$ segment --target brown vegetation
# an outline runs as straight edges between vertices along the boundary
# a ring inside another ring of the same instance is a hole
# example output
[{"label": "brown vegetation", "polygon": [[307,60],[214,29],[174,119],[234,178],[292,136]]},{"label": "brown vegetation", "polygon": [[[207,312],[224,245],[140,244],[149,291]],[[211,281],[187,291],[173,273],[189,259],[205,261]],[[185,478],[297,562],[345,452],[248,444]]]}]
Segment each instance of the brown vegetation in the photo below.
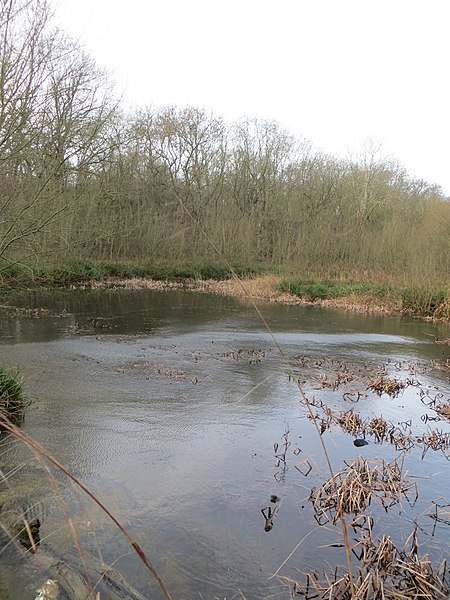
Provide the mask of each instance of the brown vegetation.
[{"label": "brown vegetation", "polygon": [[[142,109],[125,115],[114,97],[111,80],[77,44],[55,30],[46,2],[7,0],[0,10],[0,156],[0,270],[21,261],[32,267],[45,261],[92,260],[168,261],[172,263],[216,259],[219,252],[233,263],[282,266],[293,274],[335,279],[408,282],[446,288],[449,268],[448,246],[450,206],[437,186],[412,178],[399,164],[380,155],[379,148],[369,144],[353,159],[338,159],[313,150],[305,139],[297,139],[274,122],[252,119],[229,123],[221,117],[195,107]],[[385,310],[384,304],[371,297],[356,302],[352,297],[338,299],[338,304],[350,307],[363,304],[367,310]],[[448,305],[441,304],[439,310],[448,312]]]},{"label": "brown vegetation", "polygon": [[389,395],[393,397],[399,394],[401,390],[405,388],[405,383],[394,379],[388,379],[382,376],[380,376],[373,379],[369,384],[368,388],[380,395],[384,393]]},{"label": "brown vegetation", "polygon": [[333,576],[327,576],[317,571],[306,573],[304,582],[295,582],[287,578],[281,578],[292,591],[293,595],[305,598],[306,600],[319,599],[350,600],[356,598],[360,600],[404,600],[411,599],[436,600],[440,598],[447,598],[450,591],[446,560],[436,570],[426,554],[420,556],[415,531],[402,548],[396,546],[390,536],[384,534],[381,539],[374,540],[370,529],[361,538],[354,552],[358,551],[359,566],[353,576],[337,567]]},{"label": "brown vegetation", "polygon": [[373,497],[377,498],[385,509],[399,502],[401,495],[413,503],[417,498],[417,490],[416,483],[408,481],[402,472],[403,466],[395,460],[388,464],[383,460],[369,461],[360,457],[355,461],[347,465],[345,470],[335,475],[318,489],[313,488],[310,495],[317,521],[322,524],[330,519],[334,524],[344,514],[361,514],[367,509]]},{"label": "brown vegetation", "polygon": [[101,281],[93,281],[88,284],[94,288],[99,287],[134,289],[152,289],[156,290],[179,289],[187,289],[199,292],[229,296],[239,298],[243,300],[250,299],[255,299],[286,304],[312,304],[320,306],[331,307],[353,312],[360,312],[376,314],[401,314],[401,301],[393,298],[387,298],[383,299],[370,296],[366,294],[361,296],[356,294],[334,299],[317,299],[309,301],[288,293],[279,291],[276,286],[282,281],[282,276],[271,274],[257,276],[243,278],[239,281],[233,278],[219,281],[211,279],[189,279],[181,281],[159,280],[140,278],[125,279],[121,278],[111,278]]},{"label": "brown vegetation", "polygon": [[438,415],[448,420],[450,420],[450,402],[446,403],[442,403],[437,405],[434,410],[435,410]]}]

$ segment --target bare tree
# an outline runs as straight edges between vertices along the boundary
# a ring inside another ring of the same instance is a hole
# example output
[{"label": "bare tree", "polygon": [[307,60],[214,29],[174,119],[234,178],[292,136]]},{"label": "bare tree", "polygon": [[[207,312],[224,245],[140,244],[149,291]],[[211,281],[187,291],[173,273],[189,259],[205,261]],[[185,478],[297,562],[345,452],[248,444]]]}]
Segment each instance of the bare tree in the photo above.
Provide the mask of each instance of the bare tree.
[{"label": "bare tree", "polygon": [[106,77],[76,44],[65,38],[51,26],[51,14],[46,0],[1,0],[0,6],[0,259],[8,262],[39,249],[39,239],[44,232],[70,204],[70,195],[66,195],[69,176],[75,173],[77,178],[88,169],[94,169],[104,150],[101,137],[113,108]]}]

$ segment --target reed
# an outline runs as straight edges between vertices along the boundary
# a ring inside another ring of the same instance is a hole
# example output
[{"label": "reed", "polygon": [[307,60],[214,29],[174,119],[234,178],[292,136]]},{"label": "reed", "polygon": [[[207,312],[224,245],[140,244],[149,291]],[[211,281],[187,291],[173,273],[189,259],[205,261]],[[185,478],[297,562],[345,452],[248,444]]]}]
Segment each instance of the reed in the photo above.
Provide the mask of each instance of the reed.
[{"label": "reed", "polygon": [[334,524],[344,514],[363,514],[370,504],[372,498],[376,498],[381,504],[386,509],[399,502],[401,497],[407,498],[412,505],[418,497],[417,486],[415,482],[408,481],[401,462],[395,460],[389,463],[383,460],[370,461],[360,457],[355,461],[346,465],[345,469],[334,476],[317,489],[313,487],[310,497],[317,522],[322,525],[329,520]]},{"label": "reed", "polygon": [[4,415],[13,420],[18,420],[22,417],[24,405],[23,390],[23,382],[19,371],[10,371],[0,366],[0,416]]},{"label": "reed", "polygon": [[441,598],[447,598],[450,591],[450,582],[448,578],[447,562],[443,561],[439,567],[435,569],[428,556],[419,553],[416,530],[414,530],[403,547],[398,547],[387,534],[375,540],[370,531],[358,541],[358,558],[359,566],[354,577],[352,594],[349,574],[337,567],[332,576],[327,576],[317,571],[306,573],[303,582],[298,582],[285,578],[279,577],[292,591],[293,596],[302,597],[306,600],[319,599],[350,600],[355,597],[361,600],[408,600],[437,600]]}]

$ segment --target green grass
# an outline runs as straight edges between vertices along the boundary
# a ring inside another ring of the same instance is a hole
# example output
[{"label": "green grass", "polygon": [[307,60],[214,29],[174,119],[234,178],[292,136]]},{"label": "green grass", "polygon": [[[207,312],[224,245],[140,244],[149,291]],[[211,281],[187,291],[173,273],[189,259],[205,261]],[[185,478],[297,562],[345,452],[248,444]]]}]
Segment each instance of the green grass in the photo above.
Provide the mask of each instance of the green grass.
[{"label": "green grass", "polygon": [[352,282],[332,281],[328,280],[318,281],[287,279],[279,283],[277,287],[279,291],[291,293],[308,301],[314,301],[320,299],[334,299],[351,295],[368,295],[382,300],[395,299],[401,299],[403,314],[422,317],[432,317],[436,316],[448,320],[448,305],[450,301],[450,290],[437,289],[420,286],[397,287],[391,284]]},{"label": "green grass", "polygon": [[277,287],[280,292],[287,292],[305,299],[309,301],[313,301],[319,299],[334,299],[347,296],[351,294],[362,295],[368,294],[374,296],[382,298],[394,294],[394,288],[390,284],[370,283],[353,283],[338,281],[312,281],[290,280],[283,280]]},{"label": "green grass", "polygon": [[23,408],[23,381],[18,371],[9,371],[3,367],[0,366],[0,414],[4,414],[10,418],[15,418],[20,414]]},{"label": "green grass", "polygon": [[418,286],[404,287],[401,291],[402,304],[404,312],[410,314],[423,317],[433,317],[437,312],[441,312],[443,307],[450,301],[450,293],[443,289],[434,289]]},{"label": "green grass", "polygon": [[[122,279],[141,278],[168,281],[178,281],[188,279],[204,280],[208,279],[225,280],[232,276],[231,269],[218,262],[172,264],[168,262],[146,263],[137,263],[112,261],[73,261],[63,264],[45,264],[33,268],[17,265],[4,269],[0,273],[0,296],[30,288],[47,288],[76,286],[82,284],[88,285],[94,281],[104,281],[115,276]],[[415,285],[402,286],[389,283],[367,282],[349,282],[326,279],[322,280],[310,276],[306,279],[290,278],[285,279],[278,284],[277,289],[282,292],[287,292],[310,301],[325,299],[335,299],[353,295],[370,296],[385,302],[401,299],[402,313],[422,317],[436,317],[449,321],[450,291],[438,287]],[[233,270],[241,277],[261,275],[265,273],[283,273],[282,267],[271,265],[251,265],[233,264]]]},{"label": "green grass", "polygon": [[[30,269],[16,265],[3,270],[0,274],[1,280],[5,286],[26,286],[31,287],[60,286],[64,287],[97,281],[103,281],[109,278],[116,277],[125,279],[138,278],[145,278],[159,280],[208,279],[223,280],[231,277],[232,273],[229,268],[219,263],[208,262],[201,264],[174,265],[166,262],[141,264],[113,261],[92,262],[82,261],[77,261],[65,264],[45,265]],[[239,276],[247,276],[256,275],[265,271],[264,267],[258,266],[244,266],[236,264],[232,267]]]}]

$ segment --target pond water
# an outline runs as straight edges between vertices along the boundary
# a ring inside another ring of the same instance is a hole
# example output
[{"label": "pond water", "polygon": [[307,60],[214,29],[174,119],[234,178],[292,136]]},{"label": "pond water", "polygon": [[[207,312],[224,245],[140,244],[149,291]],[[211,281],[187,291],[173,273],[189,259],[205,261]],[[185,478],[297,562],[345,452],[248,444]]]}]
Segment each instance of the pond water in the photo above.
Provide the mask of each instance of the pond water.
[{"label": "pond water", "polygon": [[[312,567],[331,571],[345,560],[340,529],[329,524],[319,527],[309,497],[311,488],[321,486],[330,476],[319,438],[294,380],[300,379],[305,395],[318,405],[312,408],[322,418],[321,401],[337,413],[353,408],[363,418],[381,417],[417,437],[432,430],[450,432],[446,421],[427,421],[425,414],[435,419],[432,402],[450,400],[449,369],[445,365],[447,349],[433,340],[449,334],[444,326],[397,317],[375,317],[307,306],[259,304],[274,336],[269,335],[252,306],[234,299],[182,291],[77,290],[25,297],[22,304],[32,309],[27,316],[0,318],[0,364],[19,368],[24,375],[29,402],[21,428],[59,460],[108,507],[148,554],[175,600],[290,598],[289,588],[275,574],[295,579]],[[0,596],[6,600],[32,599],[46,575],[45,552],[80,563],[68,522],[70,515],[86,556],[95,555],[114,565],[145,598],[163,598],[155,581],[108,518],[59,473],[53,483],[42,474],[47,494],[40,489],[37,501],[46,506],[41,528],[42,543],[35,555],[25,557],[11,544],[0,556]],[[403,542],[418,522],[420,548],[438,561],[447,555],[450,525],[429,518],[433,500],[450,503],[448,449],[424,451],[423,445],[415,444],[405,455],[403,469],[418,486],[419,499],[411,506],[406,497],[386,512],[374,500],[368,510],[376,520],[377,535],[388,533]],[[367,435],[368,446],[355,448],[353,438],[334,422],[322,434],[334,471],[360,456],[392,460],[404,454],[392,444]],[[3,469],[29,460],[28,450],[4,432],[0,436]],[[402,382],[405,387],[394,397],[366,389],[379,375]],[[278,507],[270,532],[261,510]],[[274,455],[283,453],[286,440],[285,462]],[[276,504],[270,502],[271,494],[280,497]]]}]

